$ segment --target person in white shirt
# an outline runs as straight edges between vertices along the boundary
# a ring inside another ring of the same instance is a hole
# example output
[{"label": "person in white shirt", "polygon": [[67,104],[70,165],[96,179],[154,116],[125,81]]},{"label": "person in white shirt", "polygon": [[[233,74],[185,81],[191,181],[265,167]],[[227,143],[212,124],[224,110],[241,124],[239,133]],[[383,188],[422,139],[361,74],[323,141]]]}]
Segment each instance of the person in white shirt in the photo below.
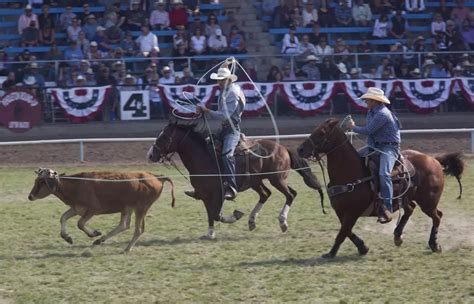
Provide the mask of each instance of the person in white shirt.
[{"label": "person in white shirt", "polygon": [[437,13],[436,13],[433,21],[431,24],[431,32],[433,36],[435,36],[439,34],[445,34],[446,30],[446,23],[444,22],[442,17],[441,14]]},{"label": "person in white shirt", "polygon": [[169,15],[169,14],[165,9],[165,4],[164,0],[160,0],[157,4],[157,9],[153,10],[150,17],[150,25],[151,25],[153,29],[159,30],[168,29],[170,24]]},{"label": "person in white shirt", "polygon": [[195,33],[196,34],[192,36],[190,40],[191,41],[190,46],[190,52],[193,54],[198,55],[202,54],[206,52],[206,37],[202,35],[200,28],[196,28]]},{"label": "person in white shirt", "polygon": [[405,2],[406,10],[409,12],[420,12],[425,10],[425,7],[424,0],[405,0]]},{"label": "person in white shirt", "polygon": [[309,36],[305,34],[305,35],[302,36],[302,40],[298,46],[297,50],[298,56],[299,54],[302,58],[306,59],[307,56],[316,53],[316,48],[313,44],[309,42]]},{"label": "person in white shirt", "polygon": [[159,80],[158,83],[161,84],[175,84],[176,80],[174,76],[172,76],[172,71],[170,67],[165,65],[161,71],[162,76]]},{"label": "person in white shirt", "polygon": [[325,38],[321,38],[319,42],[316,46],[315,49],[316,49],[315,54],[316,56],[317,54],[317,62],[321,62],[321,56],[332,55],[334,52],[333,48],[328,45],[326,40]]},{"label": "person in white shirt", "polygon": [[296,28],[294,27],[290,27],[289,32],[290,33],[285,34],[282,43],[281,53],[286,54],[297,54],[298,47],[299,43],[299,41],[296,35],[295,36]]},{"label": "person in white shirt", "polygon": [[20,35],[22,34],[24,29],[30,26],[32,20],[35,22],[35,26],[38,30],[39,28],[38,16],[32,12],[32,7],[31,5],[27,5],[24,10],[24,13],[19,17],[18,24],[18,32]]},{"label": "person in white shirt", "polygon": [[364,27],[369,25],[372,19],[372,14],[370,6],[366,3],[364,3],[364,0],[357,0],[357,2],[352,8],[352,15],[356,26],[362,26]]},{"label": "person in white shirt", "polygon": [[144,56],[147,56],[153,48],[157,47],[159,50],[158,40],[156,35],[151,32],[148,26],[145,25],[141,27],[142,33],[136,40],[137,44],[139,45],[140,51]]},{"label": "person in white shirt", "polygon": [[306,4],[305,8],[302,13],[303,27],[313,27],[314,24],[317,24],[318,20],[318,10],[313,7],[313,3],[312,0],[310,0],[306,2]]},{"label": "person in white shirt", "polygon": [[222,54],[226,52],[227,46],[228,46],[226,36],[222,35],[222,31],[219,27],[215,30],[215,34],[211,36],[208,40],[208,46],[211,54]]},{"label": "person in white shirt", "polygon": [[388,35],[388,29],[390,25],[390,22],[386,14],[381,14],[379,18],[377,19],[376,20],[373,29],[373,36],[377,38],[386,38]]}]

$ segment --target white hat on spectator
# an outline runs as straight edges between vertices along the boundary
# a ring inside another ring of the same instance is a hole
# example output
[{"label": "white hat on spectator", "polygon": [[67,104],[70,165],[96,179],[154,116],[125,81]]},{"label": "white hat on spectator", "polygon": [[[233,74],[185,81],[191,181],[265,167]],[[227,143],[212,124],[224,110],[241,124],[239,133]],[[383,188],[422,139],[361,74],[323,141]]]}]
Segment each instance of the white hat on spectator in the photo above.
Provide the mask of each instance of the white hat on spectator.
[{"label": "white hat on spectator", "polygon": [[32,10],[32,6],[29,4],[25,6],[25,10]]},{"label": "white hat on spectator", "polygon": [[24,84],[27,85],[32,86],[36,84],[36,78],[33,76],[31,75],[23,79]]},{"label": "white hat on spectator", "polygon": [[359,69],[354,67],[355,68],[351,68],[350,73],[352,75],[354,75],[360,73],[360,70]]},{"label": "white hat on spectator", "polygon": [[135,77],[130,74],[127,74],[125,77],[125,79],[135,79]]},{"label": "white hat on spectator", "polygon": [[88,15],[86,19],[95,19],[95,15],[93,14],[89,14],[91,15]]},{"label": "white hat on spectator", "polygon": [[90,46],[92,46],[97,47],[98,45],[96,41],[92,41],[90,44]]},{"label": "white hat on spectator", "polygon": [[181,4],[184,2],[181,0],[172,0],[172,4]]},{"label": "white hat on spectator", "polygon": [[99,26],[96,28],[96,32],[100,31],[104,31],[107,29],[103,28],[105,27]]},{"label": "white hat on spectator", "polygon": [[215,35],[217,36],[221,36],[222,34],[222,30],[219,28],[218,27],[215,31]]},{"label": "white hat on spectator", "polygon": [[425,59],[424,66],[429,65],[433,65],[436,63],[431,59],[427,59],[426,61]]},{"label": "white hat on spectator", "polygon": [[306,61],[317,61],[317,57],[313,55],[309,55],[306,57]]},{"label": "white hat on spectator", "polygon": [[389,104],[390,104],[390,102],[388,98],[385,95],[383,90],[375,87],[369,87],[366,93],[361,96],[360,99],[369,99],[378,101],[382,103]]},{"label": "white hat on spectator", "polygon": [[159,0],[155,2],[155,4],[164,5],[165,4],[165,0]]},{"label": "white hat on spectator", "polygon": [[88,68],[88,70],[86,72],[87,75],[93,75],[94,73],[92,69],[93,68]]},{"label": "white hat on spectator", "polygon": [[456,65],[454,69],[454,71],[463,71],[463,69],[460,65]]},{"label": "white hat on spectator", "polygon": [[171,68],[168,66],[164,66],[161,71],[162,73],[167,72],[171,72]]},{"label": "white hat on spectator", "polygon": [[472,66],[471,62],[469,60],[465,60],[462,62],[462,66]]},{"label": "white hat on spectator", "polygon": [[342,62],[341,62],[337,64],[336,65],[338,69],[341,73],[345,74],[347,73],[347,69],[346,65]]},{"label": "white hat on spectator", "polygon": [[78,75],[76,79],[77,81],[82,80],[86,80],[83,75]]},{"label": "white hat on spectator", "polygon": [[409,73],[412,75],[421,75],[421,72],[419,68],[416,68]]},{"label": "white hat on spectator", "polygon": [[31,68],[38,68],[38,64],[35,62],[31,62],[29,66]]}]

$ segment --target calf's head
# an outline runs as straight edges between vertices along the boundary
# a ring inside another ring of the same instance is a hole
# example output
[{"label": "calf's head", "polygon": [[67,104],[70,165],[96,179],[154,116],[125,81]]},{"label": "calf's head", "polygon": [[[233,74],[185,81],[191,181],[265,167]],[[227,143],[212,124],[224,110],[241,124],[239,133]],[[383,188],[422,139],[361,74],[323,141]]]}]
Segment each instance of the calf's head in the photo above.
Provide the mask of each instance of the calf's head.
[{"label": "calf's head", "polygon": [[34,185],[28,197],[29,201],[33,201],[37,199],[41,199],[55,192],[58,186],[59,179],[58,174],[56,171],[46,168],[40,168],[34,172],[38,175],[35,180]]}]

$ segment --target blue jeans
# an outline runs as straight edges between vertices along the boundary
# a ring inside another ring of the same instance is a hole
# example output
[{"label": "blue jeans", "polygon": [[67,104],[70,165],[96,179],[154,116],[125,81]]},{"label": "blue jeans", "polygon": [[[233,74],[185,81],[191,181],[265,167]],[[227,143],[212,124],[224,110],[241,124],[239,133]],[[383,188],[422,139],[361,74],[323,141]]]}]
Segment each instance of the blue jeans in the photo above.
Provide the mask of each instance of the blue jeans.
[{"label": "blue jeans", "polygon": [[226,175],[225,179],[229,186],[233,187],[236,191],[238,190],[236,181],[235,172],[235,160],[234,153],[235,149],[238,144],[240,137],[240,133],[237,129],[236,131],[230,130],[224,130],[222,138],[223,143],[222,148],[222,154],[223,170]]},{"label": "blue jeans", "polygon": [[[385,153],[380,153],[379,174],[380,194],[383,199],[385,205],[390,212],[394,211],[392,207],[393,191],[393,186],[391,178],[391,172],[400,154],[399,146],[393,145],[380,144],[375,146],[375,148],[384,152]],[[359,155],[366,156],[370,152],[370,148],[371,147],[367,146],[358,151]]]}]

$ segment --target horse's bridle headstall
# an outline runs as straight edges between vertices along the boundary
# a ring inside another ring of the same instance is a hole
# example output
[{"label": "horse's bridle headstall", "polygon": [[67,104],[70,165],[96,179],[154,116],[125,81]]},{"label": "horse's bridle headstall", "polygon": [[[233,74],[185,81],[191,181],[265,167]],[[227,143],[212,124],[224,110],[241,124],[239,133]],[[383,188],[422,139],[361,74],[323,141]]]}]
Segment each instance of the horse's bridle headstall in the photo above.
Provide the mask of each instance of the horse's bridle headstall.
[{"label": "horse's bridle headstall", "polygon": [[324,153],[320,152],[327,144],[334,131],[337,127],[334,127],[324,139],[319,143],[318,144],[314,143],[313,139],[311,134],[308,138],[308,139],[311,144],[313,149],[312,152],[311,156],[319,160],[321,158],[320,154],[327,155],[328,155],[336,150],[346,143],[348,140],[347,135],[345,140],[340,144],[333,148],[327,152]]},{"label": "horse's bridle headstall", "polygon": [[[166,149],[160,149],[162,148],[158,147],[157,142],[160,136],[156,139],[153,145],[153,147],[159,151],[169,151],[171,146],[173,142],[172,139],[176,131],[176,129],[174,129],[172,134],[167,138],[168,142],[165,148]],[[162,153],[162,154],[159,159],[159,161],[166,161],[164,160],[170,161],[172,156],[175,153],[173,152],[169,152],[167,153]],[[179,141],[178,146],[182,144],[189,134],[191,130],[188,130],[181,140]]]}]

